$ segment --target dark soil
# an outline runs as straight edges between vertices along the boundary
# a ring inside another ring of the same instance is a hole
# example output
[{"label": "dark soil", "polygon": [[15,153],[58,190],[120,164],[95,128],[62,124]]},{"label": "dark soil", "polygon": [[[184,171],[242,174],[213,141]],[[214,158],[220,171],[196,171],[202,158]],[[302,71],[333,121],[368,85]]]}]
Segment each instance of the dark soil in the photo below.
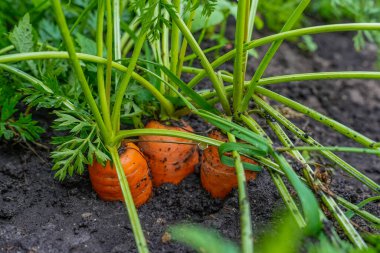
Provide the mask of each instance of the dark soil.
[{"label": "dark soil", "polygon": [[[31,150],[25,147],[2,142],[0,148],[0,252],[136,252],[135,243],[123,203],[111,203],[100,201],[92,190],[87,174],[74,177],[62,183],[54,180],[50,162],[45,162],[40,159],[48,161],[48,152],[35,147],[40,157],[36,156]],[[218,230],[225,236],[234,240],[239,239],[239,221],[237,191],[232,192],[224,201],[211,199],[201,187],[198,173],[188,177],[179,186],[164,185],[154,190],[154,195],[150,201],[139,209],[139,214],[151,252],[186,252],[190,249],[173,242],[163,242],[162,238],[168,226],[180,222],[195,222]],[[344,80],[342,81],[313,81],[272,86],[274,90],[309,106],[338,120],[380,142],[379,128],[380,124],[380,82],[372,80]],[[269,68],[266,76],[317,71],[350,70],[366,70],[373,69],[376,54],[375,49],[371,47],[360,53],[355,52],[350,34],[315,36],[319,48],[316,54],[303,53],[294,45],[285,43]],[[278,220],[275,210],[284,206],[280,197],[267,172],[261,172],[256,181],[249,183],[249,193],[252,211],[254,231],[258,233]],[[332,189],[337,193],[355,203],[371,195],[368,188],[353,180],[339,170],[334,170]],[[292,119],[301,127],[324,144],[354,145],[352,142],[307,118],[302,117]],[[374,180],[380,183],[380,158],[373,156],[365,155],[341,155],[348,161]],[[205,131],[208,127],[194,117],[190,117],[192,124],[197,131]],[[370,204],[368,210],[380,215],[379,204]],[[258,60],[253,60],[249,63],[251,74]],[[365,223],[359,220],[354,220],[365,229]]]}]

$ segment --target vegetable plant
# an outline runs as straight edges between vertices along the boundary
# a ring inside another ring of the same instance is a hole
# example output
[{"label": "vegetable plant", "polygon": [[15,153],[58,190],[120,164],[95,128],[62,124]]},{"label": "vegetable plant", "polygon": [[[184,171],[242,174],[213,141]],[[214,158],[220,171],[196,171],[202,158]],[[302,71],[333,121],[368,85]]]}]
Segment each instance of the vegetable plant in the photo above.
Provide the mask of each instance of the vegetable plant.
[{"label": "vegetable plant", "polygon": [[[172,148],[181,147],[180,155],[187,149],[193,155],[179,161],[186,165],[189,160],[198,161],[197,147],[217,146],[220,161],[235,170],[239,199],[241,234],[240,252],[254,252],[253,234],[246,180],[254,173],[264,169],[268,170],[290,213],[293,222],[306,236],[317,236],[321,233],[322,222],[328,219],[322,210],[327,210],[337,222],[353,245],[364,250],[368,245],[350,221],[353,214],[358,215],[372,224],[379,224],[379,218],[361,208],[362,204],[357,205],[329,191],[317,176],[314,165],[308,162],[305,151],[318,152],[351,176],[367,186],[375,194],[379,194],[379,185],[339,157],[334,152],[357,152],[380,155],[380,144],[352,129],[308,107],[272,91],[267,87],[280,83],[299,81],[348,78],[379,79],[379,72],[363,71],[305,73],[268,77],[263,77],[268,66],[284,40],[299,36],[344,31],[375,31],[380,29],[380,23],[351,23],[315,26],[293,29],[311,0],[301,0],[294,9],[279,33],[252,40],[259,0],[238,0],[236,14],[235,39],[233,49],[212,61],[206,54],[217,48],[201,49],[202,32],[196,40],[197,33],[191,32],[196,13],[211,17],[218,5],[218,1],[206,0],[113,1],[109,0],[90,1],[74,19],[66,12],[72,12],[70,4],[62,4],[60,0],[50,0],[44,8],[53,11],[54,25],[49,30],[55,37],[54,26],[58,30],[62,41],[51,39],[53,44],[35,40],[31,31],[28,13],[19,23],[9,37],[11,44],[0,50],[0,69],[27,83],[24,88],[18,89],[29,106],[53,108],[56,116],[54,127],[63,133],[52,140],[57,149],[51,154],[57,178],[63,180],[66,176],[81,173],[89,166],[90,177],[99,177],[108,170],[116,173],[139,253],[149,251],[136,209],[138,193],[134,196],[133,180],[124,167],[124,154],[130,151],[141,160],[140,150],[131,143],[136,141],[149,159],[155,155],[158,162],[149,162],[151,168],[160,167],[166,158],[160,156],[162,152],[152,152],[148,142],[155,144],[160,142]],[[268,100],[275,101],[318,121],[361,145],[357,147],[324,146],[303,131],[272,106]],[[143,129],[142,117],[169,122],[174,121],[187,114],[195,114],[221,131],[228,142],[196,134],[184,124],[181,128],[152,123]],[[269,45],[267,52],[260,61],[254,73],[248,73],[248,51],[264,45]],[[212,89],[194,89],[206,77],[211,81]],[[270,139],[258,119],[263,119],[265,123],[275,134],[277,139]],[[301,206],[297,204],[285,183],[285,179],[296,192]],[[218,68],[229,61],[233,62],[233,71],[229,72]],[[160,185],[168,176],[157,172],[155,185]],[[93,34],[84,27],[78,27],[88,17],[89,26],[95,28]],[[302,168],[302,172],[298,174],[288,159],[295,160]],[[2,108],[12,111],[16,102],[3,102]],[[304,145],[296,146],[292,140],[292,136],[302,141]],[[189,169],[185,167],[183,177],[195,169],[193,163]],[[232,253],[238,247],[225,243]],[[193,59],[197,60],[200,67],[192,65]],[[342,209],[348,209],[354,213],[345,214]],[[74,24],[70,27],[67,19],[73,19]],[[11,118],[3,112],[5,122]],[[198,236],[191,239],[195,241],[204,239]],[[29,117],[29,126],[36,125]],[[187,81],[185,75],[194,75]],[[365,203],[376,200],[376,196]],[[209,28],[206,24],[202,29]]]}]

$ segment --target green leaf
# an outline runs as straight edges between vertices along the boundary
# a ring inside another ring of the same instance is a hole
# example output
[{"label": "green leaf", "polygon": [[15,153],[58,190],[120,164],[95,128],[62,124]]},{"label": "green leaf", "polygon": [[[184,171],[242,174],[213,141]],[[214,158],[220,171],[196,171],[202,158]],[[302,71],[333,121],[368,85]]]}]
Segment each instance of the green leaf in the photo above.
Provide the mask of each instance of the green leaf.
[{"label": "green leaf", "polygon": [[60,31],[58,26],[54,23],[46,19],[42,19],[39,24],[39,34],[41,38],[40,39],[44,42],[54,42],[58,43],[61,39]]},{"label": "green leaf", "polygon": [[191,29],[192,32],[196,32],[209,27],[213,27],[221,23],[225,20],[224,13],[218,10],[213,12],[209,17],[201,15],[202,11],[201,9],[197,9],[195,16],[198,17],[193,21]]},{"label": "green leaf", "polygon": [[0,137],[1,137],[5,136],[3,137],[7,140],[9,140],[13,138],[14,134],[10,129],[9,131],[6,127],[6,124],[2,122],[0,122]]},{"label": "green leaf", "polygon": [[137,85],[135,82],[128,87],[127,94],[128,97],[133,97],[133,99],[136,103],[141,104],[147,103],[150,102],[155,99],[151,92],[145,89],[142,89],[140,85]]},{"label": "green leaf", "polygon": [[1,112],[1,116],[0,118],[2,122],[4,122],[8,120],[9,118],[13,116],[13,114],[17,112],[18,111],[15,107],[19,101],[19,96],[16,95],[16,96],[10,98],[4,101],[3,102]]},{"label": "green leaf", "polygon": [[264,26],[264,22],[259,16],[255,16],[254,24],[256,29],[258,30],[262,30]]},{"label": "green leaf", "polygon": [[[242,143],[237,143],[227,142],[219,146],[218,150],[220,158],[222,163],[228,165],[226,166],[234,167],[235,163],[233,158],[226,155],[224,154],[232,151],[236,151],[240,154],[247,157],[258,156],[265,156],[268,154],[267,153],[260,150],[251,145]],[[255,164],[248,163],[246,162],[242,162],[243,165],[245,169],[253,171],[261,171],[262,169],[261,167]]]},{"label": "green leaf", "polygon": [[201,15],[206,16],[210,16],[215,10],[218,5],[219,7],[219,3],[217,6],[218,1],[216,0],[203,0],[203,6]]},{"label": "green leaf", "polygon": [[56,171],[56,178],[63,181],[67,175],[72,176],[76,173],[81,175],[84,171],[85,165],[92,164],[94,157],[103,163],[107,160],[110,160],[105,147],[100,138],[100,133],[95,122],[89,116],[85,111],[55,111],[57,118],[54,123],[55,130],[64,131],[66,136],[53,137],[52,143],[57,146],[54,152],[50,153],[54,163],[52,170]]},{"label": "green leaf", "polygon": [[79,123],[70,130],[70,132],[74,133],[78,133],[83,129],[86,127],[91,127],[91,124],[89,123],[84,121],[80,121]]},{"label": "green leaf", "polygon": [[76,36],[76,41],[78,44],[80,48],[80,52],[92,55],[96,55],[97,53],[97,49],[96,42],[83,35],[79,33],[77,33]]},{"label": "green leaf", "polygon": [[3,137],[7,140],[17,137],[23,140],[34,141],[40,137],[40,134],[44,132],[44,129],[38,126],[38,122],[33,120],[31,115],[25,115],[22,113],[17,114],[18,110],[16,107],[20,100],[21,96],[13,90],[9,89],[5,89],[1,88],[0,91],[0,137]]},{"label": "green leaf", "polygon": [[204,4],[201,5],[201,8],[197,8],[195,16],[198,17],[193,21],[191,29],[192,32],[196,32],[201,30],[205,28],[213,27],[220,24],[224,22],[229,15],[231,15],[236,18],[237,14],[237,3],[225,0],[219,0],[217,1],[213,1],[211,10]]},{"label": "green leaf", "polygon": [[95,150],[95,155],[98,162],[102,164],[105,164],[106,161],[110,160],[110,157],[99,149],[95,149],[94,152]]},{"label": "green leaf", "polygon": [[63,148],[63,149],[58,151],[54,151],[51,153],[51,157],[54,159],[63,159],[73,155],[75,155],[75,150],[72,150],[67,148]]},{"label": "green leaf", "polygon": [[[299,249],[304,242],[303,238],[306,237],[302,231],[294,220],[292,216],[284,210],[275,210],[275,212],[279,214],[280,218],[276,215],[272,216],[276,217],[276,221],[273,226],[268,227],[267,230],[257,242],[255,245],[255,251],[262,253],[297,253],[301,252],[310,253],[307,250],[303,251]],[[326,253],[325,251],[321,251],[321,253]],[[281,222],[277,221],[281,220]]]},{"label": "green leaf", "polygon": [[41,134],[45,132],[45,131],[42,127],[38,126],[38,122],[33,120],[31,115],[30,114],[25,116],[22,112],[19,116],[18,120],[14,122],[9,122],[9,126],[10,126],[17,130],[20,135],[21,138],[25,140],[32,141],[32,142],[38,139],[39,139],[40,135]]},{"label": "green leaf", "polygon": [[315,235],[321,231],[322,225],[319,214],[320,208],[319,210],[318,202],[315,197],[311,190],[300,180],[298,176],[291,167],[284,157],[276,152],[272,152],[273,157],[280,166],[284,172],[289,181],[296,191],[299,198],[301,202],[304,215],[307,226],[304,229],[304,233],[308,235]]},{"label": "green leaf", "polygon": [[32,31],[32,27],[30,23],[30,18],[28,12],[19,22],[17,26],[15,26],[14,30],[10,33],[9,38],[12,43],[19,52],[23,53],[27,52],[31,52],[33,50],[34,44]]},{"label": "green leaf", "polygon": [[318,46],[314,41],[312,37],[313,36],[308,35],[304,35],[303,37],[302,35],[302,42],[298,43],[298,46],[302,49],[309,52],[315,52],[318,48]]},{"label": "green leaf", "polygon": [[170,227],[169,230],[172,239],[178,241],[187,245],[191,247],[198,252],[205,253],[203,252],[212,253],[238,253],[239,251],[238,247],[232,242],[222,237],[216,232],[212,230],[203,228],[199,226],[187,224],[181,225],[175,225]]},{"label": "green leaf", "polygon": [[[32,31],[32,27],[30,23],[30,18],[28,12],[19,22],[17,26],[15,26],[14,30],[10,33],[9,38],[11,42],[15,47],[18,52],[23,53],[32,52],[34,48],[35,44],[33,37]],[[29,60],[28,59],[27,63],[34,75],[37,75],[38,73],[36,65],[33,61]]]}]

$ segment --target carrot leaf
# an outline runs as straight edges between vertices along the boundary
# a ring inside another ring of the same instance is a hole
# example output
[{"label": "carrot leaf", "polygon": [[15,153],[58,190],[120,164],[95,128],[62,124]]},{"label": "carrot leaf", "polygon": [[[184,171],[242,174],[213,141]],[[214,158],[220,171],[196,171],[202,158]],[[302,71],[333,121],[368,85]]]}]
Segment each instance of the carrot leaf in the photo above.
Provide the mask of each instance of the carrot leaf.
[{"label": "carrot leaf", "polygon": [[275,152],[272,152],[272,155],[277,162],[296,191],[301,202],[302,207],[306,222],[306,227],[304,228],[304,232],[309,235],[314,235],[320,232],[322,225],[319,214],[320,211],[317,200],[311,190],[302,182],[284,157],[284,156]]},{"label": "carrot leaf", "polygon": [[54,128],[65,133],[63,136],[53,137],[52,144],[58,145],[51,155],[54,163],[52,170],[56,171],[55,177],[62,181],[66,178],[67,175],[72,176],[74,173],[83,174],[85,167],[83,166],[92,164],[95,157],[99,163],[103,164],[108,160],[110,160],[109,155],[103,143],[100,138],[99,130],[95,123],[85,112],[65,111],[56,111],[57,118],[54,123],[55,123]]},{"label": "carrot leaf", "polygon": [[[250,157],[255,156],[265,156],[268,154],[267,153],[254,147],[250,144],[238,143],[227,142],[220,145],[218,150],[220,158],[222,163],[231,167],[234,167],[235,165],[234,159],[224,154],[228,152],[235,151],[244,156]],[[243,162],[242,163],[245,169],[253,171],[260,171],[263,169],[259,166],[254,164]]]}]

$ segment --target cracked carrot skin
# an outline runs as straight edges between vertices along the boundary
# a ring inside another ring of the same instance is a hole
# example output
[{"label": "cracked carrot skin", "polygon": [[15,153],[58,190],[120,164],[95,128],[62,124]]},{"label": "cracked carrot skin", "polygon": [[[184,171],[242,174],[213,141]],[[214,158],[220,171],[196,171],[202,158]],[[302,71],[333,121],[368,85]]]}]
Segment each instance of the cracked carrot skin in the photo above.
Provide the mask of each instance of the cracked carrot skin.
[{"label": "cracked carrot skin", "polygon": [[[230,167],[222,163],[220,160],[218,152],[218,148],[214,146],[210,146],[203,151],[200,170],[202,186],[210,193],[212,197],[217,198],[223,199],[231,192],[233,188],[237,187],[237,181],[236,172],[234,167]],[[209,137],[215,139],[226,142],[229,139],[219,131],[212,131],[209,135]],[[245,173],[247,181],[252,180],[256,178],[257,173],[252,171],[246,171]],[[246,157],[241,156],[242,161],[248,163],[257,164],[256,162]]]},{"label": "cracked carrot skin", "polygon": [[[138,145],[146,157],[148,162],[152,177],[153,185],[157,187],[165,183],[179,184],[185,177],[194,172],[196,166],[199,162],[198,146],[193,144],[171,143],[166,142],[179,142],[192,143],[192,141],[182,138],[162,136],[139,136],[140,141]],[[193,129],[187,124],[185,122],[183,127],[171,126],[164,125],[157,121],[149,121],[145,128],[160,129],[174,130],[188,132],[193,132]]]},{"label": "cracked carrot skin", "polygon": [[[123,143],[121,148],[119,151],[120,160],[130,188],[135,205],[138,207],[147,202],[152,193],[152,182],[150,176],[147,162],[137,146],[132,143]],[[116,170],[109,161],[103,166],[95,160],[92,166],[88,166],[92,187],[101,199],[107,201],[124,201]]]}]

